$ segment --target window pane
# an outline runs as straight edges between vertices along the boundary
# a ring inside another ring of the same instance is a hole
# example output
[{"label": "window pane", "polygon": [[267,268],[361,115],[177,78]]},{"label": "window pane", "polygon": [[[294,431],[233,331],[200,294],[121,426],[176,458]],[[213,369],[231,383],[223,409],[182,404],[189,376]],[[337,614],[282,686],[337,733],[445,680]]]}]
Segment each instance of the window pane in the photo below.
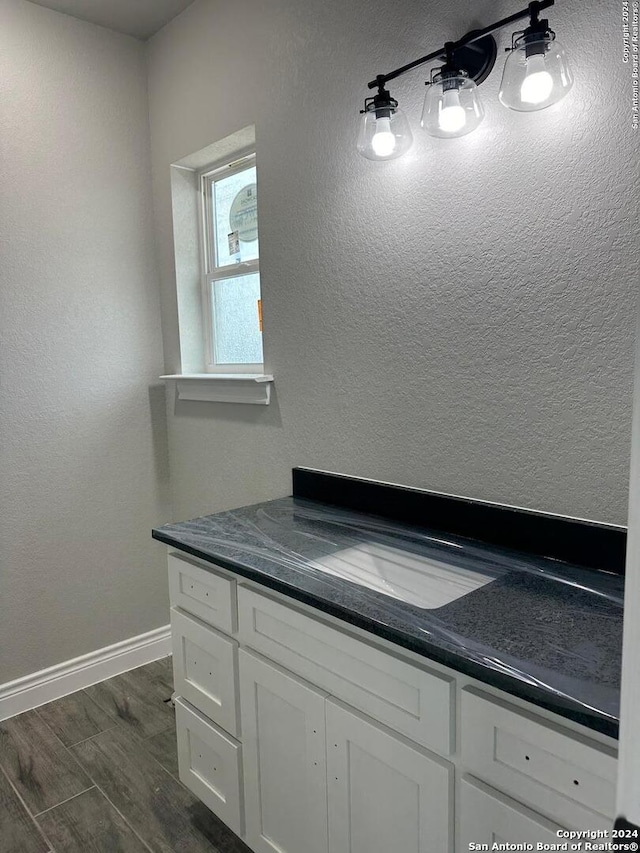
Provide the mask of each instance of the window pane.
[{"label": "window pane", "polygon": [[223,364],[263,363],[262,336],[259,327],[258,301],[260,297],[260,281],[258,273],[213,281],[212,293],[214,354],[216,363]]},{"label": "window pane", "polygon": [[256,168],[252,167],[243,171],[218,180],[214,181],[212,195],[216,249],[216,267],[258,259],[257,191],[256,176]]}]

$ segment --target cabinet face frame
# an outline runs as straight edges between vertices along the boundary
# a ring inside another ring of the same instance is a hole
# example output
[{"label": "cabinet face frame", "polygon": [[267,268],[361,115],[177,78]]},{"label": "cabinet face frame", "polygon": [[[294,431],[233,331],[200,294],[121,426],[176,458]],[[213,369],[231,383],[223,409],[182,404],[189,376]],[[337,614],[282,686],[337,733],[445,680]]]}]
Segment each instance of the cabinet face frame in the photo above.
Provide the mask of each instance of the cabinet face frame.
[{"label": "cabinet face frame", "polygon": [[[326,767],[325,701],[326,695],[274,665],[242,649],[239,655],[241,710],[243,738],[245,797],[246,807],[246,842],[257,853],[327,853],[327,790]],[[288,734],[282,727],[287,721],[290,725]],[[302,749],[300,742],[300,720],[302,720]],[[284,846],[291,837],[295,841],[288,846]],[[278,816],[275,821],[269,810]],[[285,801],[277,799],[281,794]]]}]

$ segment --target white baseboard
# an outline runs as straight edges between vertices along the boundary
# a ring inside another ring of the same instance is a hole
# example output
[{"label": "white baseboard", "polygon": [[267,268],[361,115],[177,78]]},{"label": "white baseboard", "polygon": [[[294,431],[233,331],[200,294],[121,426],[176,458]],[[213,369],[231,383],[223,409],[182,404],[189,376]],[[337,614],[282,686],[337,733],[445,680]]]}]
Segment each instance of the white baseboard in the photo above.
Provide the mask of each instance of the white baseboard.
[{"label": "white baseboard", "polygon": [[4,720],[114,676],[171,654],[171,643],[170,626],[167,625],[29,675],[0,686],[0,720]]}]

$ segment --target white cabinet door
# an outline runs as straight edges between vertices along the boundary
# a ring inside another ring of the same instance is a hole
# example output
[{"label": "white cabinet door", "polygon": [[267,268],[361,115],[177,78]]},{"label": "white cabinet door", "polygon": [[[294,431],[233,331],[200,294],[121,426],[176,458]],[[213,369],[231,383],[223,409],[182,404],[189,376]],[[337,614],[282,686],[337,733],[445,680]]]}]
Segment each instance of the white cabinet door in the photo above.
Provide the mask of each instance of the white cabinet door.
[{"label": "white cabinet door", "polygon": [[[460,785],[457,852],[462,853],[475,849],[492,849],[493,844],[509,844],[532,845],[530,849],[536,849],[537,844],[558,844],[564,842],[564,838],[557,836],[561,827],[497,791],[470,777],[462,777]],[[528,849],[524,847],[515,849]]]},{"label": "white cabinet door", "polygon": [[453,766],[445,761],[409,744],[329,700],[327,704],[327,758],[330,853],[437,853],[448,853],[452,845]]},{"label": "white cabinet door", "polygon": [[241,649],[239,659],[245,793],[246,841],[256,853],[327,853],[327,819],[325,713],[325,694]]}]

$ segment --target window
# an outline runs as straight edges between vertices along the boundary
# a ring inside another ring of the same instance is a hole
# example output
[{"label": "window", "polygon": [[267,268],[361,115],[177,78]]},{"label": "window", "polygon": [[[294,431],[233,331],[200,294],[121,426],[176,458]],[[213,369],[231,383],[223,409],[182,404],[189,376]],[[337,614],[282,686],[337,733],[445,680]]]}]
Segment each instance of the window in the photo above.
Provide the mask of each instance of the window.
[{"label": "window", "polygon": [[203,255],[203,307],[205,334],[206,370],[213,373],[262,373],[263,362],[257,204],[257,180],[255,153],[223,166],[203,172],[200,177],[203,203],[201,227]]}]

